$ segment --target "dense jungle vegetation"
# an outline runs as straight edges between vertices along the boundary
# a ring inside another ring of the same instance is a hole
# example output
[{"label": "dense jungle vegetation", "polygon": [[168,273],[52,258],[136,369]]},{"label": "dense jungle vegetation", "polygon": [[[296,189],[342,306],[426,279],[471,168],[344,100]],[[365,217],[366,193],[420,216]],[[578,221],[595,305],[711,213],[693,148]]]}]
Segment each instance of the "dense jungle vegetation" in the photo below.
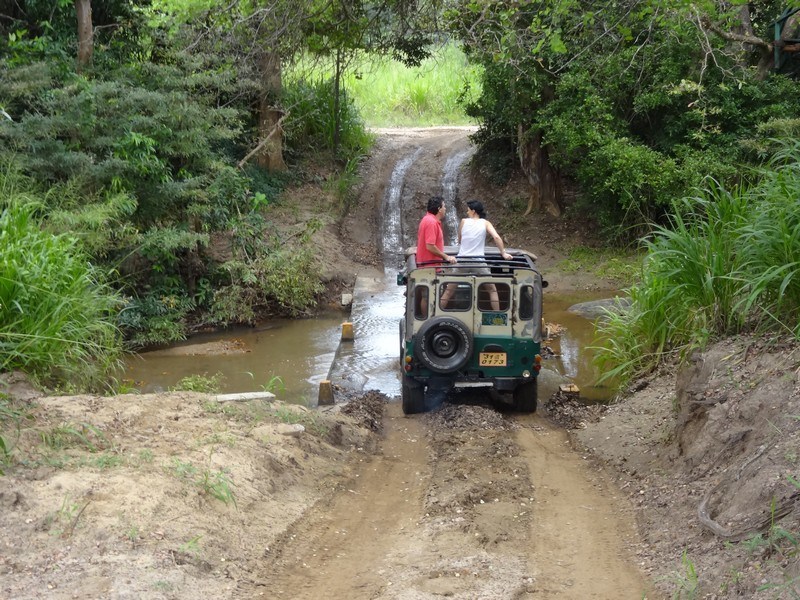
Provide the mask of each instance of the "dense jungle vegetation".
[{"label": "dense jungle vegetation", "polygon": [[[800,91],[795,54],[778,51],[800,37],[794,5],[772,1],[746,3],[633,0],[614,2],[543,0],[512,2],[343,0],[297,3],[257,0],[220,4],[211,0],[0,0],[0,371],[20,367],[52,385],[107,385],[109,369],[124,347],[177,341],[194,325],[249,323],[266,314],[304,314],[321,292],[310,243],[320,223],[312,218],[301,235],[284,236],[271,225],[270,213],[287,187],[316,181],[308,164],[326,162],[331,173],[324,185],[340,194],[346,211],[348,188],[372,140],[365,124],[477,122],[480,166],[487,178],[501,184],[519,169],[531,183],[531,208],[561,211],[561,185],[567,179],[581,191],[576,209],[594,215],[610,243],[643,243],[648,252],[631,311],[608,322],[609,343],[601,356],[624,379],[713,336],[759,327],[800,335],[796,317],[800,302],[800,174]],[[399,86],[387,75],[390,64],[421,70]]]}]

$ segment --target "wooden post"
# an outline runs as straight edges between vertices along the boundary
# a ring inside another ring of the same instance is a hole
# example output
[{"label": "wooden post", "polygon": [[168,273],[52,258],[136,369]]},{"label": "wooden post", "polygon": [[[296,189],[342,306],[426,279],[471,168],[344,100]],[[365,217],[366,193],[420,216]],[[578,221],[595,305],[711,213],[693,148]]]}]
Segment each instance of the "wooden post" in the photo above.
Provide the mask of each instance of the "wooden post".
[{"label": "wooden post", "polygon": [[342,330],[341,341],[353,341],[354,339],[353,325],[349,322],[342,323]]},{"label": "wooden post", "polygon": [[330,380],[324,380],[320,382],[318,398],[318,406],[330,405],[334,405],[334,399],[332,385]]}]

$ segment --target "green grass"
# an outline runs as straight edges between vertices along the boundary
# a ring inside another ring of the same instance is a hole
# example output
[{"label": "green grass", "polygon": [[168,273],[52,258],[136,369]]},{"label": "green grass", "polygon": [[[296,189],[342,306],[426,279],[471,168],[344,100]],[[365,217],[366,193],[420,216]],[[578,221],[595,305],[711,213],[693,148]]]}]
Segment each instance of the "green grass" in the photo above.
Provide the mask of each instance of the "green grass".
[{"label": "green grass", "polygon": [[30,407],[25,403],[16,402],[4,394],[0,393],[0,476],[4,475],[4,467],[11,465],[13,458],[16,443],[20,436],[22,429],[22,424],[26,421],[35,419],[30,412]]},{"label": "green grass", "polygon": [[606,248],[593,248],[582,246],[578,246],[570,249],[567,257],[556,266],[564,272],[573,273],[589,273],[600,278],[615,280],[621,285],[629,286],[637,282],[641,272],[642,256],[635,253],[625,252],[616,249]]},{"label": "green grass", "polygon": [[327,428],[322,422],[316,414],[309,412],[303,412],[287,407],[278,407],[274,413],[275,417],[281,422],[288,424],[301,424],[312,433],[321,437],[327,434]]},{"label": "green grass", "polygon": [[699,578],[698,573],[694,564],[688,556],[685,550],[681,557],[682,571],[674,571],[672,577],[675,586],[672,595],[673,600],[693,600],[699,597]]},{"label": "green grass", "polygon": [[91,264],[76,238],[66,234],[55,235],[44,230],[37,212],[43,201],[20,190],[32,187],[10,167],[0,173],[0,314],[0,371],[19,369],[32,374],[52,385],[67,381],[76,386],[96,387],[107,384],[109,371],[119,366],[121,338],[115,324],[116,312],[120,305],[119,298],[105,282],[105,275]]},{"label": "green grass", "polygon": [[[480,69],[468,63],[462,51],[452,44],[433,49],[433,54],[418,67],[410,68],[389,58],[369,58],[356,60],[345,73],[344,84],[348,94],[366,124],[372,127],[453,125],[474,124],[464,113],[464,102],[476,99],[480,92]],[[323,74],[329,78],[333,69],[305,62],[298,65],[288,73],[287,79],[290,83],[293,78],[308,77],[308,73]]]},{"label": "green grass", "polygon": [[214,471],[208,468],[199,469],[190,462],[181,460],[174,457],[169,471],[177,478],[188,482],[198,488],[201,494],[215,498],[226,504],[232,503],[236,507],[236,501],[230,477],[225,471]]},{"label": "green grass", "polygon": [[705,190],[676,204],[671,226],[657,228],[653,236],[644,241],[647,251],[640,282],[628,290],[633,304],[627,312],[612,315],[599,325],[596,359],[605,380],[613,377],[623,384],[667,361],[678,362],[694,348],[703,347],[713,339],[742,332],[776,332],[800,338],[800,325],[796,318],[800,308],[800,179],[800,142],[782,151],[761,173],[759,182],[753,186],[727,190],[712,181]]},{"label": "green grass", "polygon": [[40,439],[47,448],[57,451],[75,447],[81,447],[93,453],[110,446],[109,441],[100,429],[88,423],[63,423],[46,431],[40,431]]},{"label": "green grass", "polygon": [[224,377],[223,374],[218,372],[210,377],[206,374],[200,375],[191,375],[183,378],[170,388],[170,391],[188,391],[212,394],[219,394]]}]

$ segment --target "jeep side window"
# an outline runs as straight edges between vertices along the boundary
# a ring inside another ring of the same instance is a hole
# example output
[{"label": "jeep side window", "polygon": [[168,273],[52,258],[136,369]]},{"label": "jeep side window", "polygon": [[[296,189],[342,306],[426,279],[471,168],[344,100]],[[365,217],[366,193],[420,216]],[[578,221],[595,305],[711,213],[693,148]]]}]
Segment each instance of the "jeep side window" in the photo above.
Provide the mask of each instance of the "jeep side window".
[{"label": "jeep side window", "polygon": [[448,282],[440,284],[439,291],[439,309],[449,311],[469,311],[472,306],[472,288],[471,284],[460,282]]},{"label": "jeep side window", "polygon": [[498,311],[507,312],[510,306],[511,290],[509,284],[505,283],[481,283],[478,288],[478,309],[482,311]]},{"label": "jeep side window", "polygon": [[429,298],[429,288],[424,285],[419,285],[414,287],[414,315],[416,319],[423,320],[428,318]]},{"label": "jeep side window", "polygon": [[533,287],[527,285],[520,287],[519,319],[523,320],[529,320],[533,318],[534,307],[533,298],[534,298]]}]

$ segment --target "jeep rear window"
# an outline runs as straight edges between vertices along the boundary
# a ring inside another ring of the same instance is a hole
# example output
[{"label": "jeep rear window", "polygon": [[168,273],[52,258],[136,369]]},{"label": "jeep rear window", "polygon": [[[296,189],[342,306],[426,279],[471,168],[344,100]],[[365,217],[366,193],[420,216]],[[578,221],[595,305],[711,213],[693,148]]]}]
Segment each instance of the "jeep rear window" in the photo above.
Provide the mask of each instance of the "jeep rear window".
[{"label": "jeep rear window", "polygon": [[448,282],[440,284],[439,291],[439,309],[447,311],[469,311],[472,306],[472,285],[468,283],[458,282]]},{"label": "jeep rear window", "polygon": [[428,315],[429,301],[429,288],[423,285],[414,287],[414,315],[416,319],[422,320],[427,319]]},{"label": "jeep rear window", "polygon": [[507,312],[510,306],[511,290],[509,285],[505,283],[481,283],[478,288],[478,309],[482,311]]},{"label": "jeep rear window", "polygon": [[524,320],[529,320],[533,318],[534,305],[533,301],[534,295],[534,291],[532,286],[526,285],[520,287],[519,319]]}]

